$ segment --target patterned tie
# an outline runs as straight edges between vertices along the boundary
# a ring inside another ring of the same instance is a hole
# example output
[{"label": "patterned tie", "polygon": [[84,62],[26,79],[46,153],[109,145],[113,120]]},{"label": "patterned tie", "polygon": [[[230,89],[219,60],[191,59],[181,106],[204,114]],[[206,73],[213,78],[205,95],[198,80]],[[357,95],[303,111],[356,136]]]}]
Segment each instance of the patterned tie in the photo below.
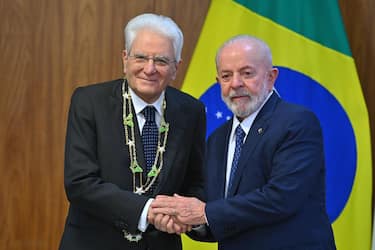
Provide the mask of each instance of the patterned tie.
[{"label": "patterned tie", "polygon": [[[155,121],[155,108],[152,106],[147,106],[141,111],[144,116],[146,120],[142,130],[142,139],[145,161],[146,159],[146,168],[147,174],[151,169],[155,159],[158,142],[158,128]],[[156,180],[154,184],[151,188],[148,193],[152,193],[156,185]]]},{"label": "patterned tie", "polygon": [[240,157],[243,143],[243,140],[245,136],[245,132],[243,130],[240,125],[238,125],[235,131],[236,137],[235,147],[235,151],[233,157],[232,166],[229,180],[228,189],[228,193],[233,183],[234,176],[238,166],[238,162]]}]

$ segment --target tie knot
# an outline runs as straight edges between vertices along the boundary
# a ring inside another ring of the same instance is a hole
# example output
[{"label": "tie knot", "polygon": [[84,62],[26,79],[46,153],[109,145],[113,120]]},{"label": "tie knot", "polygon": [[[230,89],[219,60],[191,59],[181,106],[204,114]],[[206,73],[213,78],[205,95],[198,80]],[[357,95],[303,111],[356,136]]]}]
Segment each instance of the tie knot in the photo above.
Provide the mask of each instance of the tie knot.
[{"label": "tie knot", "polygon": [[244,137],[245,137],[245,133],[241,127],[242,126],[238,125],[235,131],[236,137],[236,143],[237,141],[240,142],[242,145],[243,141]]},{"label": "tie knot", "polygon": [[152,106],[146,106],[141,112],[144,116],[146,120],[146,122],[154,122],[155,120],[155,108]]}]

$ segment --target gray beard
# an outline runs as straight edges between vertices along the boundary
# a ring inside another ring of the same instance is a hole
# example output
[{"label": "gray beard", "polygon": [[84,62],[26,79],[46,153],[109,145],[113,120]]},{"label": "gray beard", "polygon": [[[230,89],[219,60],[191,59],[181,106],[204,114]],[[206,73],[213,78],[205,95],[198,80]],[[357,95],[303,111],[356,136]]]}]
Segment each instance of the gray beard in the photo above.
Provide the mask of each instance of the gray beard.
[{"label": "gray beard", "polygon": [[[253,95],[246,91],[242,91],[235,93],[231,93],[226,97],[222,96],[223,101],[225,102],[227,106],[233,113],[236,117],[241,118],[246,118],[257,110],[258,110],[267,97],[269,93],[266,88],[265,85],[259,95]],[[236,95],[234,94],[239,94],[248,96],[251,99],[245,104],[238,104],[231,101],[231,96]]]}]

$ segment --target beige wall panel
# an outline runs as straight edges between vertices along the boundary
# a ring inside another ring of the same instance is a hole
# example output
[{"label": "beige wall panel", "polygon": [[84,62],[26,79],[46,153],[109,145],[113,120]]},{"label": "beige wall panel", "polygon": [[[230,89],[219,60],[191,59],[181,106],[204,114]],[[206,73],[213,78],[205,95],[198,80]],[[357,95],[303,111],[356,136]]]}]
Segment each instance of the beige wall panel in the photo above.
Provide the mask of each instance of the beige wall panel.
[{"label": "beige wall panel", "polygon": [[[0,249],[44,250],[57,249],[63,228],[67,207],[67,203],[63,186],[63,157],[67,112],[72,92],[75,86],[122,77],[121,52],[124,46],[123,35],[124,24],[135,15],[145,12],[162,12],[173,17],[178,15],[176,1],[170,0],[159,1],[143,0],[112,1],[92,0],[67,0],[63,1],[51,0],[0,0],[0,113],[1,117],[0,130],[0,224]],[[196,15],[177,20],[181,27],[190,29],[190,34],[196,34],[194,38],[188,38],[189,43],[194,43],[199,33],[200,25],[203,21],[208,5],[207,1],[179,1],[179,8]],[[188,23],[190,18],[196,19],[194,29],[190,28]],[[179,83],[184,76],[179,74]],[[185,50],[184,55],[192,54]]]}]

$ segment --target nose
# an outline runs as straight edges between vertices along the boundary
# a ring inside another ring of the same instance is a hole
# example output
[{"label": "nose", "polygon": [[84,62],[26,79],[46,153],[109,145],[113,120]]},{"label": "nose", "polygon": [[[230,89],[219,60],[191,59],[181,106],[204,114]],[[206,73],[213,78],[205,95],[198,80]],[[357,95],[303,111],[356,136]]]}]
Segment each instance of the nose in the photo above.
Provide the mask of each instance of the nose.
[{"label": "nose", "polygon": [[243,86],[243,81],[241,75],[238,73],[234,73],[233,76],[231,84],[232,89],[233,88],[238,88]]},{"label": "nose", "polygon": [[152,58],[149,58],[147,62],[146,62],[144,66],[144,70],[146,74],[151,74],[156,72],[156,69],[154,61]]}]

